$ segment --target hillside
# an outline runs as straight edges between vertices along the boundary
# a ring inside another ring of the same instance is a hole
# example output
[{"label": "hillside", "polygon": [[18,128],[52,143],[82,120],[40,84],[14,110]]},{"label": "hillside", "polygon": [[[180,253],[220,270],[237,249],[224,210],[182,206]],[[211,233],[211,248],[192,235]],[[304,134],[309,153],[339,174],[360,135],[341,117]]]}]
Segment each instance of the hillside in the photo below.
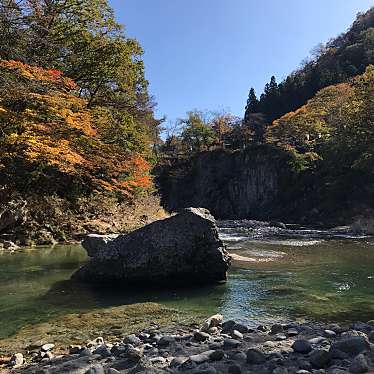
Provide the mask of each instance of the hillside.
[{"label": "hillside", "polygon": [[368,65],[374,64],[374,7],[359,15],[348,31],[331,40],[325,45],[320,45],[312,51],[312,56],[303,63],[301,67],[290,74],[278,84],[273,76],[258,101],[252,88],[249,96],[245,116],[246,120],[250,122],[251,113],[263,113],[266,121],[271,122],[285,114],[294,110],[305,104],[307,100],[313,97],[319,90],[328,86],[347,81],[350,78],[363,73]]}]

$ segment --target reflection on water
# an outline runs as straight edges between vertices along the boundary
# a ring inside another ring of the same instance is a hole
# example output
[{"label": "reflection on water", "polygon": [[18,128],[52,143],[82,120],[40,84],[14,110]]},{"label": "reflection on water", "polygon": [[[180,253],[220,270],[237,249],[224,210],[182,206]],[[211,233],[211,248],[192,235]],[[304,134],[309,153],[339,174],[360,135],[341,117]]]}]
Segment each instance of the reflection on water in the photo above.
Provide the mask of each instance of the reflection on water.
[{"label": "reflection on water", "polygon": [[151,291],[140,290],[124,291],[111,288],[97,289],[72,283],[69,279],[72,273],[87,259],[84,250],[78,245],[39,249],[26,252],[0,255],[0,338],[12,334],[24,325],[40,322],[62,314],[88,311],[98,307],[115,306],[150,301],[187,311],[197,316],[204,316],[220,311],[228,318],[236,318],[255,324],[269,320],[285,320],[293,318],[326,320],[330,321],[374,319],[374,242],[367,238],[357,239],[323,238],[323,240],[282,235],[255,237],[237,228],[225,231],[226,239],[231,235],[237,239],[226,243],[238,255],[261,260],[257,262],[235,262],[230,272],[229,281],[224,285],[177,290]]}]

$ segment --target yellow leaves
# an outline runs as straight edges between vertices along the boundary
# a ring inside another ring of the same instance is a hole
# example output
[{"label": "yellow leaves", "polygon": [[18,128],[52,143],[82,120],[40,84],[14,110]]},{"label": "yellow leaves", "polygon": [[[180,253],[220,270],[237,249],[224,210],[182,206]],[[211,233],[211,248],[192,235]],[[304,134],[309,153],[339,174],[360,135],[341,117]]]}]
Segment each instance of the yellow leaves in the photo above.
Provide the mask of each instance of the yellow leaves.
[{"label": "yellow leaves", "polygon": [[[86,100],[82,99],[67,91],[68,80],[62,76],[61,72],[41,69],[13,61],[0,61],[0,74],[1,68],[9,69],[17,75],[30,80],[37,81],[37,85],[24,85],[25,89],[22,93],[22,99],[26,104],[22,110],[13,110],[11,106],[3,108],[2,103],[3,99],[0,95],[0,116],[5,112],[10,122],[16,124],[13,131],[6,138],[7,157],[22,157],[28,165],[44,169],[45,165],[79,180],[84,180],[95,190],[104,190],[110,192],[119,192],[129,197],[133,196],[137,193],[152,188],[151,166],[143,157],[144,152],[137,154],[133,150],[117,144],[112,141],[114,137],[113,133],[119,124],[108,109],[88,109]],[[129,134],[137,136],[135,124],[130,121],[123,123],[125,130],[130,129]],[[10,92],[6,99],[17,102],[20,93]],[[0,156],[0,164],[4,155],[4,151]],[[42,84],[41,90],[38,83]]]},{"label": "yellow leaves", "polygon": [[59,86],[62,88],[70,90],[76,89],[77,87],[76,83],[72,80],[70,78],[64,77],[62,72],[58,70],[54,69],[49,69],[49,70],[38,67],[25,64],[19,61],[9,60],[0,60],[0,68],[8,69],[16,72],[21,76],[30,80],[35,80]]}]

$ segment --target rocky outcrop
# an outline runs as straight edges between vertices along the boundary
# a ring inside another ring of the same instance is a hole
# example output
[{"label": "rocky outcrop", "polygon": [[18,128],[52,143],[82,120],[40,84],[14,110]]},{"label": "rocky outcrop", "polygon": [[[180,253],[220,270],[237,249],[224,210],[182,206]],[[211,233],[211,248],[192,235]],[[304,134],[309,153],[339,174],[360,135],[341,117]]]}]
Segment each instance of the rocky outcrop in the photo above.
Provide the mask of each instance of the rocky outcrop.
[{"label": "rocky outcrop", "polygon": [[147,285],[162,284],[171,281],[173,285],[177,283],[187,285],[194,283],[212,283],[226,280],[226,273],[230,265],[231,259],[219,237],[214,218],[206,209],[189,208],[172,217],[152,223],[127,235],[120,235],[114,238],[95,236],[90,236],[82,243],[92,257],[89,262],[74,274],[74,279],[89,282],[98,283],[113,282],[121,285],[136,284],[143,284]]},{"label": "rocky outcrop", "polygon": [[287,156],[281,151],[268,146],[260,146],[241,151],[230,151],[220,150],[202,153],[189,160],[178,160],[158,169],[158,179],[163,205],[168,211],[175,211],[188,206],[197,206],[209,209],[216,218],[225,219],[243,219],[248,218],[267,219],[275,216],[275,211],[278,204],[283,182],[289,180],[290,172]]}]

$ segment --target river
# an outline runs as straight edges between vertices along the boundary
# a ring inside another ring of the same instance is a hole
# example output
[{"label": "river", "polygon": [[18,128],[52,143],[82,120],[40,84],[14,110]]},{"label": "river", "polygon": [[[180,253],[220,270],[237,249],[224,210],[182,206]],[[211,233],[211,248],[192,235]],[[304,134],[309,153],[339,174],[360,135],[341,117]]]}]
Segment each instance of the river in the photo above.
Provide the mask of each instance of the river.
[{"label": "river", "polygon": [[0,339],[12,335],[22,327],[72,312],[84,312],[99,308],[152,301],[200,316],[221,312],[227,318],[235,318],[253,325],[276,320],[283,321],[291,319],[341,322],[374,319],[374,240],[369,237],[353,235],[342,230],[316,230],[290,227],[276,228],[250,221],[242,222],[220,222],[220,235],[227,245],[230,252],[242,257],[244,261],[234,261],[226,284],[192,289],[132,292],[112,289],[99,290],[74,284],[69,281],[71,274],[88,259],[80,245],[56,246],[52,248],[39,248],[20,252],[0,254]]}]

